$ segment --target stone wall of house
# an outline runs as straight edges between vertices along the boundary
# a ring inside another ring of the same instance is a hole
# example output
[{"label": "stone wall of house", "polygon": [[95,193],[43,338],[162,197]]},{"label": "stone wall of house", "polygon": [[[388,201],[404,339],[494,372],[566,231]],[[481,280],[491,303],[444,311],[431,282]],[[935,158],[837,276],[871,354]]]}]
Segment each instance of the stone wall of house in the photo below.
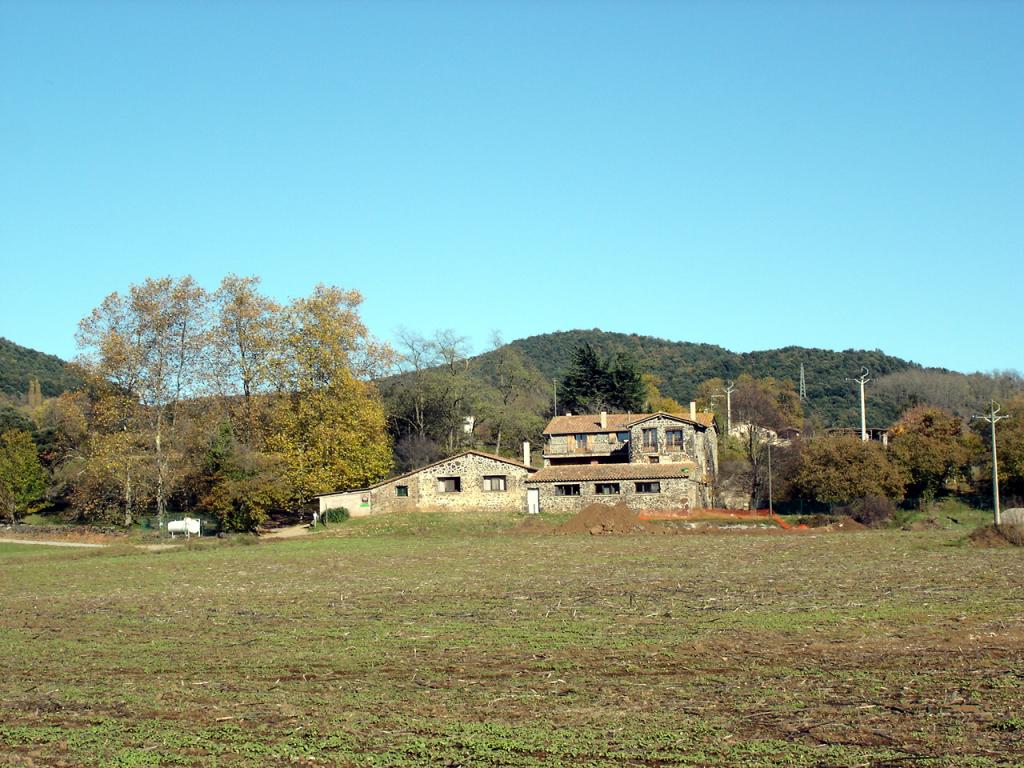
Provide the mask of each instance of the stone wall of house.
[{"label": "stone wall of house", "polygon": [[[526,505],[525,481],[529,471],[521,467],[474,454],[459,456],[403,477],[382,484],[372,489],[373,513],[429,509],[503,509],[525,511]],[[461,490],[457,492],[443,492],[438,489],[438,478],[459,477]],[[484,490],[484,479],[488,476],[502,476],[506,478],[506,491]],[[407,489],[407,496],[398,496],[398,489],[401,485]]]},{"label": "stone wall of house", "polygon": [[[529,473],[525,468],[473,454],[466,454],[389,481],[384,482],[367,490],[338,493],[319,497],[320,511],[343,506],[354,516],[436,508],[443,509],[503,509],[526,512],[526,478]],[[438,479],[442,477],[459,477],[461,482],[461,491],[446,493],[438,490]],[[506,478],[506,491],[484,491],[484,477],[501,476]],[[404,489],[404,495],[399,495],[399,489]]]},{"label": "stone wall of house", "polygon": [[[417,508],[419,497],[419,483],[416,475],[397,478],[381,484],[372,489],[371,493],[372,499],[372,510],[374,514],[403,511],[413,511]],[[408,495],[404,496],[398,496],[399,487],[405,487]]]},{"label": "stone wall of house", "polygon": [[[654,417],[634,426],[631,430],[629,453],[630,463],[647,463],[651,454],[656,453],[660,463],[673,463],[691,461],[697,465],[697,474],[695,479],[712,483],[717,473],[717,430],[699,428],[692,424],[663,417]],[[643,447],[643,432],[647,429],[657,429],[657,452]],[[666,434],[670,430],[683,430],[682,446],[668,446]]]},{"label": "stone wall of house", "polygon": [[[623,501],[633,510],[669,510],[690,509],[707,506],[710,500],[707,485],[687,478],[664,478],[650,481],[619,480],[620,494],[596,494],[594,481],[581,481],[577,483],[563,483],[567,485],[576,484],[580,485],[580,496],[557,496],[555,486],[564,484],[550,482],[536,483],[528,482],[527,487],[537,487],[540,491],[541,512],[576,512],[593,503],[615,504]],[[660,493],[637,493],[636,482],[660,482]]]},{"label": "stone wall of house", "polygon": [[[708,486],[714,486],[718,481],[718,430],[711,428],[697,433],[697,448],[698,454],[697,461],[698,465],[699,479],[703,480]],[[710,491],[705,506],[712,506]]]},{"label": "stone wall of house", "polygon": [[[526,478],[529,473],[525,468],[473,454],[468,454],[446,461],[415,474],[419,486],[418,497],[418,507],[425,508],[500,509],[526,510]],[[459,477],[461,481],[461,491],[454,493],[445,493],[438,490],[438,479],[442,477]],[[506,491],[484,491],[484,476],[504,476],[506,480]]]}]

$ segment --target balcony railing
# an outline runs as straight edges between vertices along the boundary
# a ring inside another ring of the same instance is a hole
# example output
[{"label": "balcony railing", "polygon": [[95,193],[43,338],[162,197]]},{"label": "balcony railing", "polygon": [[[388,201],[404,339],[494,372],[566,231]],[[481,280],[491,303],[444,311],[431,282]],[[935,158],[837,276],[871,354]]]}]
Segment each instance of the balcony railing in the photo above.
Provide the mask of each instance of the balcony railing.
[{"label": "balcony railing", "polygon": [[544,446],[543,453],[547,455],[600,454],[611,454],[628,450],[628,442],[589,442],[583,443],[570,443],[556,446],[548,444]]}]

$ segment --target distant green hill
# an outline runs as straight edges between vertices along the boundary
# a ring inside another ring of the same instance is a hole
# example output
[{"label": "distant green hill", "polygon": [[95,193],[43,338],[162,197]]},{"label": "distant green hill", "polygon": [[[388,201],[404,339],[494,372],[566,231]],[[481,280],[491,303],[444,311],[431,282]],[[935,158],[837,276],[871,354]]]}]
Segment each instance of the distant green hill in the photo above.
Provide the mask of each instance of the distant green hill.
[{"label": "distant green hill", "polygon": [[80,388],[84,382],[59,358],[22,346],[0,336],[0,392],[13,396],[26,395],[30,378],[35,377],[39,379],[42,393],[46,397],[57,396],[63,392]]},{"label": "distant green hill", "polygon": [[[792,381],[796,387],[803,362],[809,403],[805,411],[816,416],[827,426],[859,426],[859,402],[856,385],[844,380],[859,374],[863,365],[869,368],[873,379],[908,370],[922,370],[920,365],[877,351],[854,350],[838,351],[790,346],[780,349],[737,354],[717,345],[665,340],[647,336],[606,332],[594,329],[558,332],[529,337],[510,343],[548,379],[561,378],[568,370],[573,350],[582,343],[588,343],[604,355],[627,352],[646,370],[662,379],[661,392],[683,403],[692,399],[700,383],[711,378],[735,379],[744,372],[758,378],[769,376]],[[874,426],[889,426],[907,406],[896,397],[869,390],[868,399],[869,423]],[[486,354],[479,357],[486,366]]]}]

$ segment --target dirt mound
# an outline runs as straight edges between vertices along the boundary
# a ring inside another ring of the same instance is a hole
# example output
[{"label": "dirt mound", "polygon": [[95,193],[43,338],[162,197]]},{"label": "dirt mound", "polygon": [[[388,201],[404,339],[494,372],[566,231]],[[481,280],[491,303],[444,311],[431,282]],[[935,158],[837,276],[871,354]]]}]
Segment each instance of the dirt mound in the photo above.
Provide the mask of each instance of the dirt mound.
[{"label": "dirt mound", "polygon": [[612,506],[596,503],[589,505],[567,521],[555,528],[553,532],[566,534],[589,533],[593,535],[641,533],[653,532],[655,527],[640,520],[637,513],[632,510],[625,504],[621,502]]},{"label": "dirt mound", "polygon": [[988,525],[974,530],[968,537],[971,544],[976,547],[987,548],[1018,546],[1024,546],[1024,526],[1008,525],[1003,525],[998,528],[994,525]]}]

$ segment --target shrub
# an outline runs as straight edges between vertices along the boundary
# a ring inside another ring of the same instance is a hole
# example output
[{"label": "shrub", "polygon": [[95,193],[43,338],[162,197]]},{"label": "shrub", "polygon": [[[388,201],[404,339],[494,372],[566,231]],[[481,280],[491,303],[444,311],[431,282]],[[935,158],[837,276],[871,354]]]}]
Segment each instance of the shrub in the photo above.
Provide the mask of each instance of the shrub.
[{"label": "shrub", "polygon": [[895,506],[888,498],[880,496],[868,496],[853,503],[849,508],[849,515],[856,521],[864,525],[876,527],[891,520],[895,512]]},{"label": "shrub", "polygon": [[334,508],[331,508],[325,511],[323,517],[324,523],[338,523],[346,521],[350,518],[350,514],[346,507],[338,507]]},{"label": "shrub", "polygon": [[903,499],[906,480],[902,467],[892,463],[882,446],[875,442],[864,442],[853,436],[838,436],[806,441],[801,447],[800,462],[793,479],[794,487],[802,497],[830,503],[843,503],[852,499],[862,499],[874,496],[883,496],[898,501]]}]

